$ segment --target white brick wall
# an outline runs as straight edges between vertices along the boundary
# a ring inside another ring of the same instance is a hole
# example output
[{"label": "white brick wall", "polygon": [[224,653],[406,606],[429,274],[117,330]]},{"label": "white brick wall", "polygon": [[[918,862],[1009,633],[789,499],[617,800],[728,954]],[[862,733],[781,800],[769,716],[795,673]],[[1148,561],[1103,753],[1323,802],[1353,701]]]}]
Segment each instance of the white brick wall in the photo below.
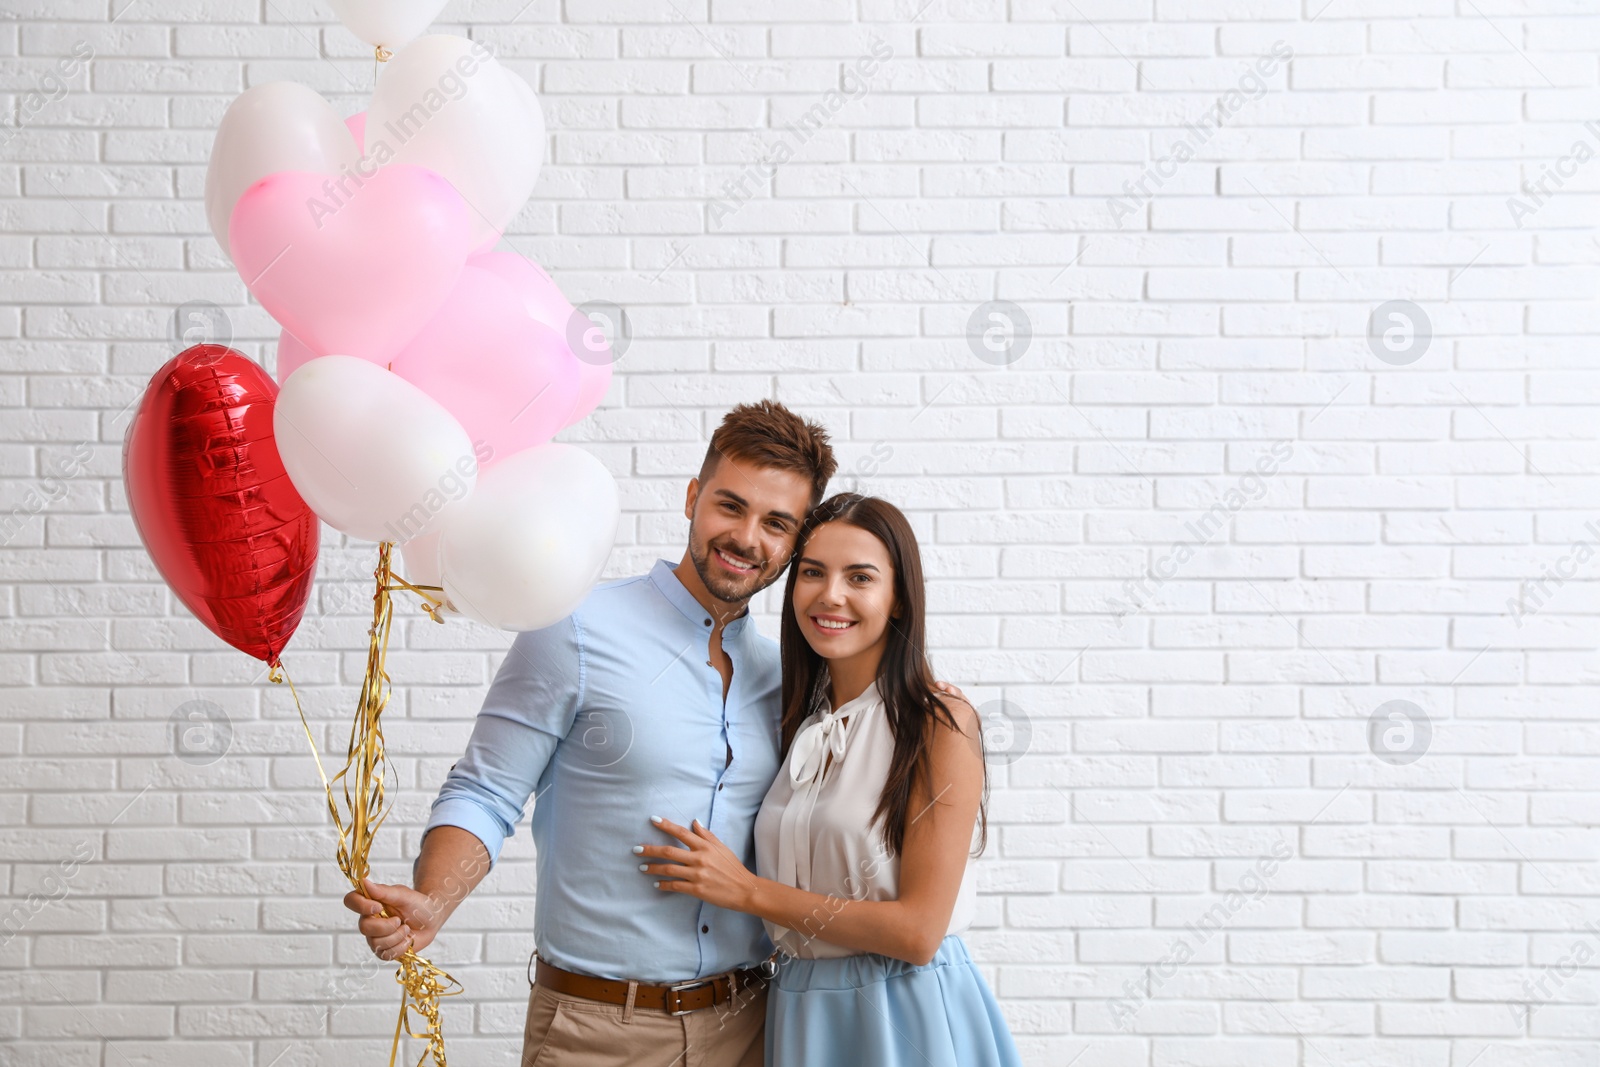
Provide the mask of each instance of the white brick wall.
[{"label": "white brick wall", "polygon": [[[438,25],[480,38],[543,93],[550,161],[506,245],[547,265],[573,298],[623,304],[636,332],[604,409],[573,434],[618,474],[627,512],[611,575],[682,550],[682,485],[727,405],[769,395],[828,422],[848,473],[911,511],[928,555],[936,664],[977,699],[1022,708],[1027,745],[997,757],[980,921],[969,937],[1031,1065],[1557,1067],[1593,1062],[1597,995],[1597,697],[1596,462],[1595,285],[1600,15],[1578,0],[816,0],[801,4],[730,0],[457,0]],[[177,608],[135,538],[118,477],[126,408],[170,354],[176,306],[204,300],[224,307],[238,346],[272,364],[275,333],[206,232],[200,197],[211,134],[231,97],[262,80],[295,78],[358,111],[373,80],[371,57],[312,0],[0,0],[0,352],[0,582],[0,889],[0,1064],[292,1066],[383,1062],[396,997],[344,912],[320,795],[287,695]],[[509,637],[460,623],[437,627],[407,604],[390,659],[396,690],[387,721],[401,786],[378,874],[403,879],[432,793],[459,748]],[[461,1063],[508,1063],[520,1041],[533,886],[526,826],[432,953],[468,986],[446,1009],[450,1050]],[[372,546],[329,540],[314,605],[287,659],[330,752],[341,752],[361,670]],[[1022,308],[1032,344],[1008,367],[980,360],[964,337],[970,317],[992,299]],[[1422,353],[1380,361],[1366,338],[1370,314],[1395,299],[1421,306],[1435,335]],[[204,766],[176,758],[171,718],[191,700],[221,707],[231,747]],[[1432,740],[1413,763],[1370,741],[1368,716],[1395,699],[1425,710]],[[857,99],[827,100],[876,34],[893,53]],[[819,103],[829,118],[804,144],[788,127]],[[1244,81],[1279,41],[1293,61]],[[1230,114],[1219,131],[1198,124],[1221,98]],[[786,139],[795,157],[774,170],[762,161]]]}]

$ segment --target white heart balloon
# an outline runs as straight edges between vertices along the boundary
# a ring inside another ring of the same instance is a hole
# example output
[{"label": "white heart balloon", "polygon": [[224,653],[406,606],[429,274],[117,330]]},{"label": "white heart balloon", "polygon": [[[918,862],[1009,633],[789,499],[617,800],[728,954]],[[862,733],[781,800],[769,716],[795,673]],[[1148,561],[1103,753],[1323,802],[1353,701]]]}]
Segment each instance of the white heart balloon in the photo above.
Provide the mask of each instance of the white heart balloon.
[{"label": "white heart balloon", "polygon": [[367,541],[405,542],[440,528],[472,493],[477,477],[477,457],[466,432],[444,407],[409,382],[366,359],[331,354],[308,361],[285,379],[274,407],[274,438],[294,488],[325,523],[350,536]]},{"label": "white heart balloon", "polygon": [[330,0],[335,13],[343,25],[364,42],[393,51],[408,43],[432,23],[444,6],[446,0]]},{"label": "white heart balloon", "polygon": [[545,132],[541,110],[531,86],[502,66],[483,45],[453,35],[429,35],[417,39],[384,64],[367,114],[366,153],[380,165],[407,163],[431,169],[451,182],[474,211],[476,239],[486,242],[504,229],[526,202],[536,182],[543,156]]},{"label": "white heart balloon", "polygon": [[488,625],[511,631],[539,629],[561,620],[578,606],[602,572],[614,542],[620,517],[619,495],[614,480],[599,460],[580,448],[553,442],[519,452],[485,471],[474,493],[445,524],[440,545],[444,590],[458,611]]},{"label": "white heart balloon", "polygon": [[209,160],[204,195],[208,224],[225,254],[229,254],[229,220],[237,200],[251,185],[272,173],[294,170],[339,175],[356,165],[361,153],[346,123],[317,92],[295,81],[267,82],[248,89],[230,104],[219,125]]}]

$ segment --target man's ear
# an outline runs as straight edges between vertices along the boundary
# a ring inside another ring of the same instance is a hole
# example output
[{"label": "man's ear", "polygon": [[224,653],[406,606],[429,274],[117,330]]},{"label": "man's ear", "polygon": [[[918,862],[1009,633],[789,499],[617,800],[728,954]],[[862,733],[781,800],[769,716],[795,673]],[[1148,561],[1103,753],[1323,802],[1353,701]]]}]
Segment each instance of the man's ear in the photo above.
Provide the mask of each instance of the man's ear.
[{"label": "man's ear", "polygon": [[692,478],[687,486],[684,513],[684,518],[692,520],[695,505],[700,489],[698,478]]}]

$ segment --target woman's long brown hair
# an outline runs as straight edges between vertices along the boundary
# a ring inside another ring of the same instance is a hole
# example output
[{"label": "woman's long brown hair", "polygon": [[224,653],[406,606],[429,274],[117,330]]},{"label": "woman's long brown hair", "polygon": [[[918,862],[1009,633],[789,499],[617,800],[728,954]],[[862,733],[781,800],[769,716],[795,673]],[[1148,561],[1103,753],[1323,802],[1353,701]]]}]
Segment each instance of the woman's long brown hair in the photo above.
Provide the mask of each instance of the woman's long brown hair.
[{"label": "woman's long brown hair", "polygon": [[[843,522],[869,532],[885,545],[893,567],[895,603],[901,607],[900,617],[888,619],[888,639],[876,676],[895,743],[889,774],[872,821],[884,818],[883,837],[891,856],[901,856],[915,784],[931,780],[929,741],[933,723],[940,723],[960,732],[953,715],[934,688],[934,677],[925,652],[925,595],[920,553],[913,530],[901,510],[883,499],[842,492],[820,503],[807,517],[798,536],[782,604],[780,634],[782,681],[781,750],[785,761],[801,722],[821,704],[827,706],[827,661],[811,648],[796,619],[793,603],[800,562],[810,538],[826,522]],[[986,805],[989,787],[980,722],[973,740],[985,770],[980,810],[980,855],[987,842]]]}]

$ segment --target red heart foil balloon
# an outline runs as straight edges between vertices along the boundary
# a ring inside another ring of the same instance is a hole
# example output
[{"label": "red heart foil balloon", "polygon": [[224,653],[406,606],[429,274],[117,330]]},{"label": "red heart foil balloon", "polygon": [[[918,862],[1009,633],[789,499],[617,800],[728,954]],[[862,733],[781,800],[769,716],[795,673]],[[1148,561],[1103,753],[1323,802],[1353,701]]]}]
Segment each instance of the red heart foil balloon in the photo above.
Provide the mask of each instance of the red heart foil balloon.
[{"label": "red heart foil balloon", "polygon": [[273,409],[279,389],[259,364],[226,346],[202,344],[186,349],[161,368],[154,376],[127,430],[122,469],[129,504],[139,535],[161,575],[188,609],[228,644],[273,666],[300,622],[312,588],[318,548],[319,521],[293,487],[282,464],[273,434]]}]

